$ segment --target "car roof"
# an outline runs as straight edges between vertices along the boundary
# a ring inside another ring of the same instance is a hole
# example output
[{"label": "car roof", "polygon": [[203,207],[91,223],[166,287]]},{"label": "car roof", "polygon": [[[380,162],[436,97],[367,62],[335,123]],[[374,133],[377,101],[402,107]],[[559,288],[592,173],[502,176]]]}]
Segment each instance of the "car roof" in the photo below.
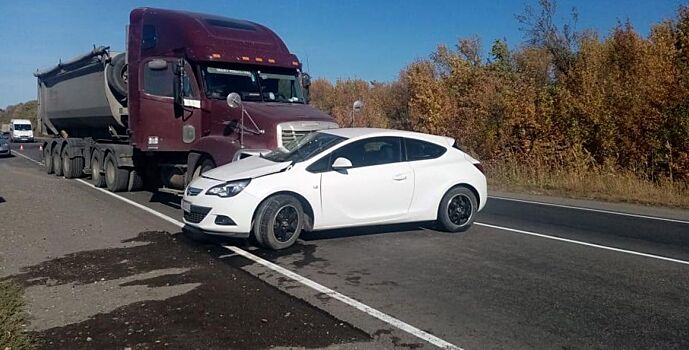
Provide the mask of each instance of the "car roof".
[{"label": "car roof", "polygon": [[322,132],[351,139],[355,139],[372,137],[389,136],[413,138],[444,145],[447,146],[452,146],[455,141],[453,138],[416,132],[392,129],[372,128],[337,128],[333,129],[322,130]]}]

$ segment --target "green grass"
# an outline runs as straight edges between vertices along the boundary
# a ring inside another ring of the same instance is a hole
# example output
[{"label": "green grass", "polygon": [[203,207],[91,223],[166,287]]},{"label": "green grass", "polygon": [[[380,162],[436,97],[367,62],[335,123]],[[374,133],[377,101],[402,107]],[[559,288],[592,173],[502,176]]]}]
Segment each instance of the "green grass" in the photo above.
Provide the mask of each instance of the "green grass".
[{"label": "green grass", "polygon": [[24,309],[24,302],[22,298],[22,289],[13,283],[6,281],[0,281],[0,350],[17,350],[34,349],[35,347],[30,337],[24,330],[27,321]]}]

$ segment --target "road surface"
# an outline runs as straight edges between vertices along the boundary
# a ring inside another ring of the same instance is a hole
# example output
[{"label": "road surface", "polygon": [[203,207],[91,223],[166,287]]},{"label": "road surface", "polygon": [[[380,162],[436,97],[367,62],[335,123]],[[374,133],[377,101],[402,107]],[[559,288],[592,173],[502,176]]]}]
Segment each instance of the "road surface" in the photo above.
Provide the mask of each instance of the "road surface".
[{"label": "road surface", "polygon": [[203,244],[187,240],[180,232],[179,198],[162,193],[140,192],[113,195],[89,186],[87,181],[68,180],[44,173],[37,144],[28,144],[12,158],[0,159],[0,218],[4,232],[0,239],[1,276],[24,284],[32,318],[30,329],[45,348],[270,348],[462,348],[466,349],[593,348],[689,348],[689,214],[680,211],[581,202],[550,205],[522,199],[492,197],[472,228],[462,235],[437,232],[427,225],[403,225],[336,230],[304,235],[297,246],[278,253],[257,249],[249,241],[217,239]]}]

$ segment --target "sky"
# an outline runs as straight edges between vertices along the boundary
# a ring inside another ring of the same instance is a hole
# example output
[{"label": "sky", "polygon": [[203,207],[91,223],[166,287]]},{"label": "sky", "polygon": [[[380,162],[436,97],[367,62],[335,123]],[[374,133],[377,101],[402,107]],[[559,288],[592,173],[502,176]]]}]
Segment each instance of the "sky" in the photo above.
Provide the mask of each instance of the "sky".
[{"label": "sky", "polygon": [[[320,0],[262,1],[206,0],[153,1],[116,0],[112,1],[22,1],[0,0],[0,108],[36,98],[36,82],[32,74],[36,69],[53,66],[61,59],[65,60],[90,51],[93,46],[107,45],[116,50],[124,50],[125,30],[130,10],[137,7],[155,7],[188,10],[253,21],[265,25],[275,31],[304,64],[304,69],[315,78],[338,79],[359,78],[371,81],[390,81],[396,79],[401,69],[415,60],[427,58],[439,44],[454,45],[460,37],[478,36],[486,50],[495,39],[505,39],[511,48],[518,47],[525,40],[514,15],[522,13],[526,5],[536,6],[536,0],[490,1],[439,0],[433,1],[389,0],[348,0],[342,1]],[[638,31],[647,36],[651,24],[674,17],[681,0],[579,0],[559,0],[559,19],[566,19],[572,7],[576,7],[579,14],[577,29],[593,29],[606,36],[618,22],[629,19]]]}]

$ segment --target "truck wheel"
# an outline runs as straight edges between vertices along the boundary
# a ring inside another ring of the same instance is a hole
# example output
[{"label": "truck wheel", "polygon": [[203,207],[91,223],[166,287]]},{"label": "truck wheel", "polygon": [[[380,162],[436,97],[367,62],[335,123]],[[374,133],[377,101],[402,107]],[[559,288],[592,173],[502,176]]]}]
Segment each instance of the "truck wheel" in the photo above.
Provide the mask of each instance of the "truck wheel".
[{"label": "truck wheel", "polygon": [[144,182],[143,178],[136,169],[135,169],[130,172],[129,177],[127,190],[130,192],[139,191],[144,188]]},{"label": "truck wheel", "polygon": [[68,153],[69,144],[62,150],[62,165],[64,176],[69,179],[73,178],[77,178],[81,177],[83,173],[84,163],[84,159],[81,157],[76,157],[72,159],[68,158],[69,152]]},{"label": "truck wheel", "polygon": [[125,58],[126,54],[122,53],[113,57],[111,63],[110,61],[110,66],[107,70],[107,79],[109,86],[117,92],[120,96],[125,97],[127,96],[127,64]]},{"label": "truck wheel", "polygon": [[105,182],[108,189],[112,192],[120,192],[126,190],[129,182],[129,170],[117,167],[117,164],[114,157],[112,153],[109,153],[105,159]]},{"label": "truck wheel", "polygon": [[194,171],[193,175],[192,180],[197,178],[198,177],[202,174],[216,167],[215,163],[211,159],[207,158],[205,158],[200,162],[198,163]]},{"label": "truck wheel", "polygon": [[102,167],[101,156],[99,152],[94,150],[92,157],[91,164],[91,174],[92,184],[96,187],[100,188],[105,187],[105,178],[102,173]]},{"label": "truck wheel", "polygon": [[52,174],[54,170],[53,169],[51,149],[46,144],[43,149],[43,157],[45,169],[48,174]]},{"label": "truck wheel", "polygon": [[254,234],[257,239],[265,247],[274,250],[278,250],[287,248],[293,245],[298,238],[304,226],[304,212],[300,201],[292,196],[283,194],[270,197],[261,204],[257,212]]},{"label": "truck wheel", "polygon": [[57,144],[52,151],[52,159],[53,171],[56,176],[63,176],[62,162],[60,148]]}]

